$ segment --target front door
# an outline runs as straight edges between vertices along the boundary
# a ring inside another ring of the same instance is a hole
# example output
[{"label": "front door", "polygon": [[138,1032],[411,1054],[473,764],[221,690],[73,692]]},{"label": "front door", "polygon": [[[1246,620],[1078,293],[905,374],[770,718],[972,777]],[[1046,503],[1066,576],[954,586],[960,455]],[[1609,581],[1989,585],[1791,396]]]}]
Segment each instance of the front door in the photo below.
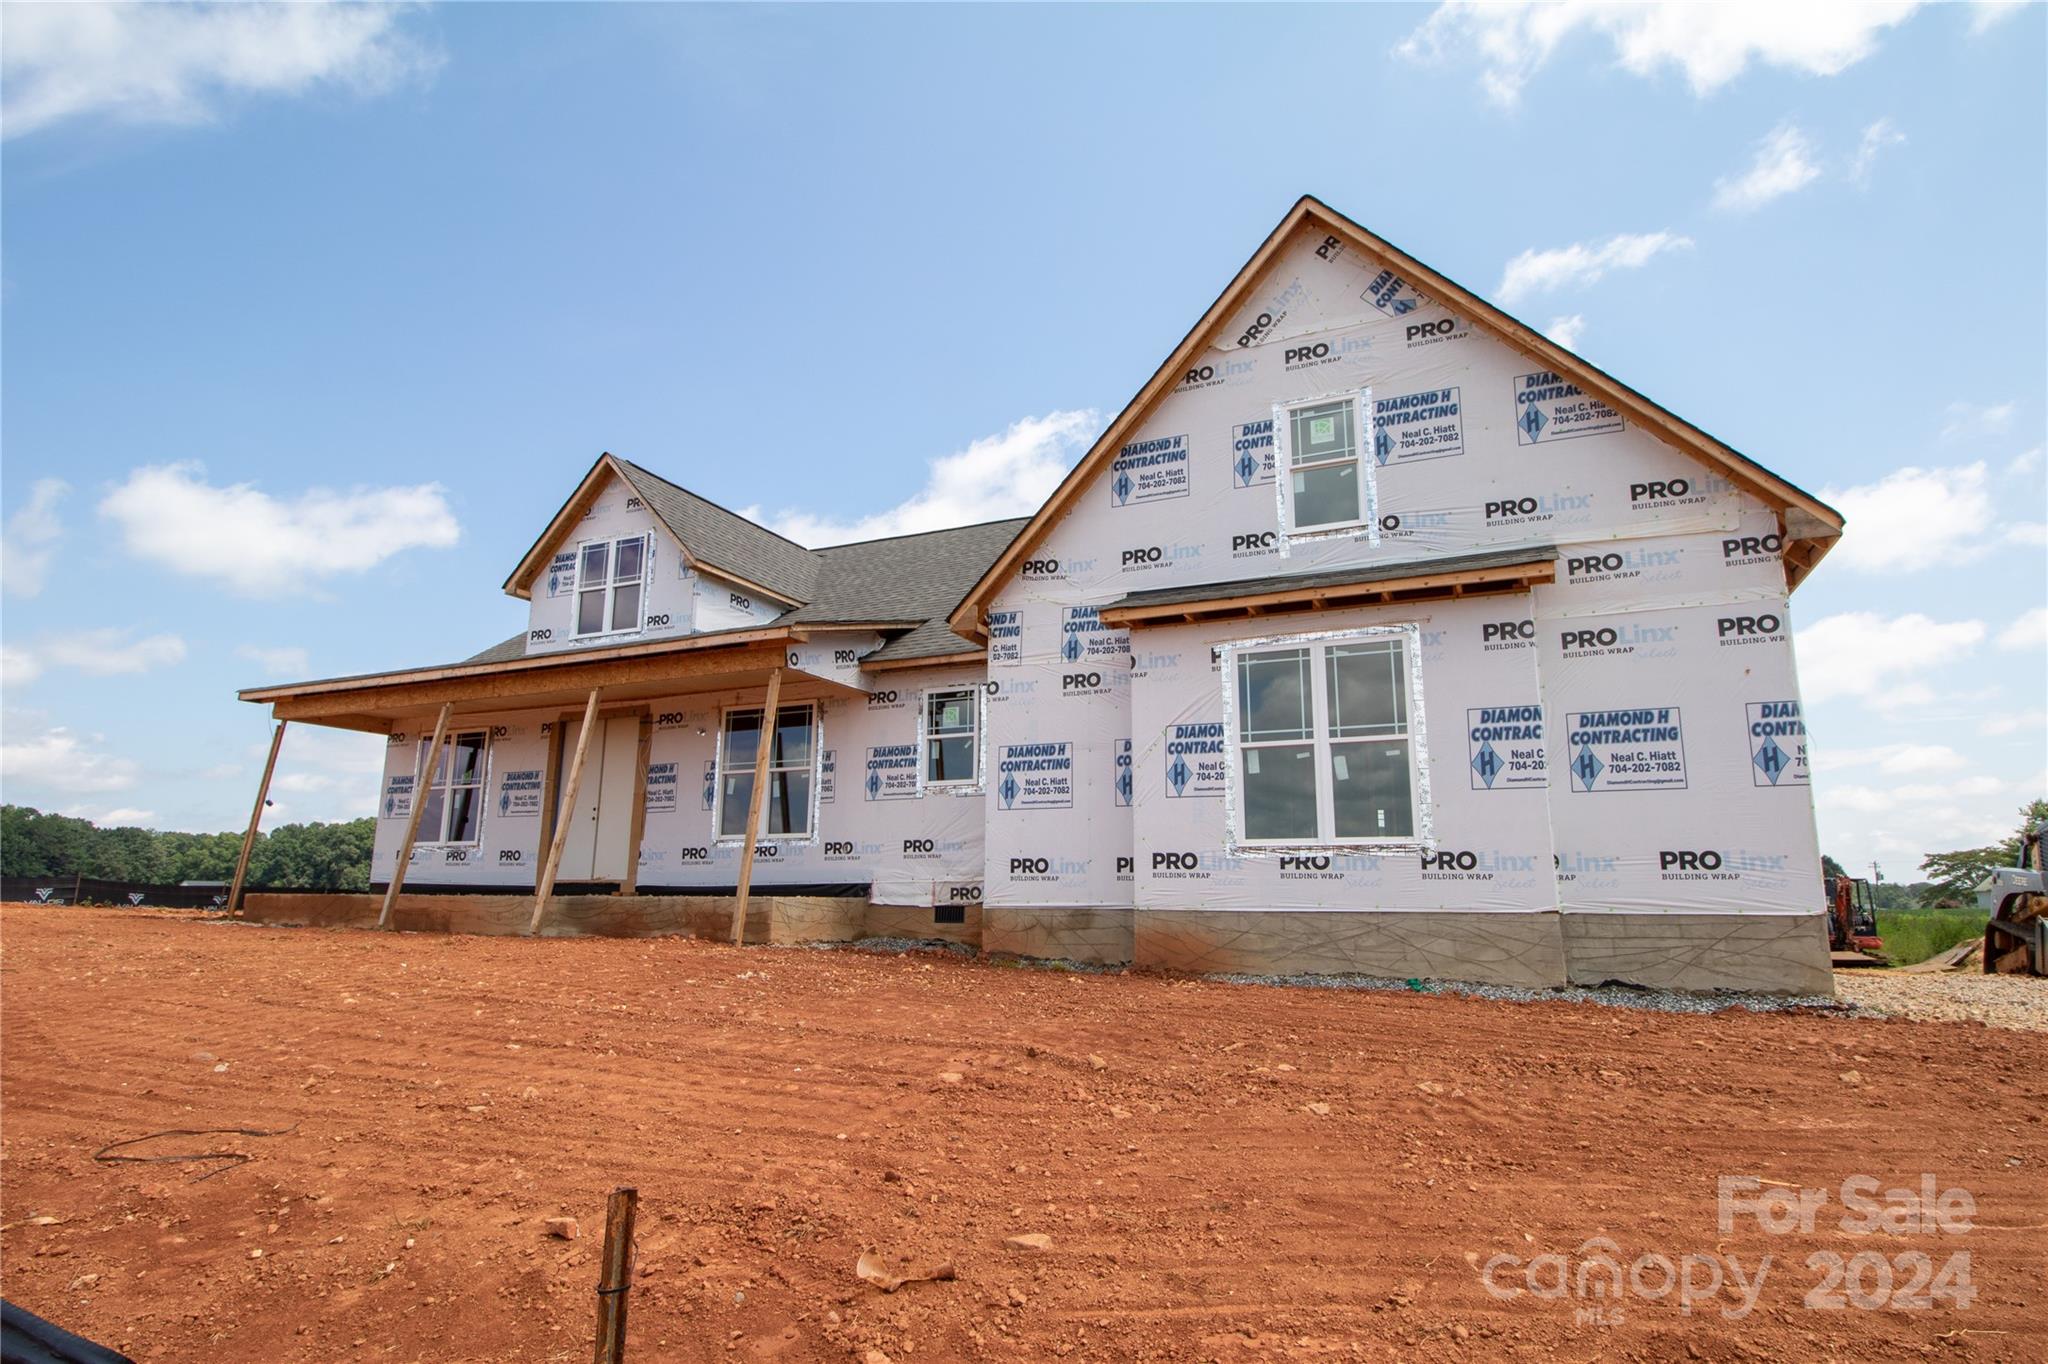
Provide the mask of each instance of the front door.
[{"label": "front door", "polygon": [[[586,754],[576,799],[564,816],[568,823],[557,879],[563,881],[624,881],[633,853],[630,844],[640,718],[632,714],[600,719]],[[565,724],[558,789],[566,790],[582,721],[574,720]]]}]

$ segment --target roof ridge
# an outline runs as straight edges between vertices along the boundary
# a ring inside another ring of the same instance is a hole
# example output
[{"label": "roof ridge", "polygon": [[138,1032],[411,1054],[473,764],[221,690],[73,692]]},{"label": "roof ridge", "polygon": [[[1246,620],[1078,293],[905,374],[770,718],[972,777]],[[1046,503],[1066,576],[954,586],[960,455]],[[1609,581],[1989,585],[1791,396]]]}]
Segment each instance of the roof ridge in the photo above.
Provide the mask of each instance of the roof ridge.
[{"label": "roof ridge", "polygon": [[712,508],[758,529],[805,553],[814,554],[818,551],[812,547],[803,545],[749,517],[671,480],[623,456],[610,455],[624,466],[664,484],[670,489],[699,501]]},{"label": "roof ridge", "polygon": [[1003,517],[958,526],[938,527],[922,531],[898,533],[894,535],[874,537],[866,540],[849,541],[815,548],[810,552],[819,553],[832,549],[847,548],[883,543],[888,541],[914,538],[982,528],[1014,522],[1028,523],[1032,518],[1031,513],[1017,516]]}]

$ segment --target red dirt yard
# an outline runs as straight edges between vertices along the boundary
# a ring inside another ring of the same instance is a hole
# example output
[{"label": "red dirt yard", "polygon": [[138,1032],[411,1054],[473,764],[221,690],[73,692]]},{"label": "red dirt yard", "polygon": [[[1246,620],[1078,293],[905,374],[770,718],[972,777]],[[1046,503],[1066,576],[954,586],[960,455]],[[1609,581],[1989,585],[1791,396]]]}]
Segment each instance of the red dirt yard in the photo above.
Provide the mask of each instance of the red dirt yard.
[{"label": "red dirt yard", "polygon": [[[605,1194],[624,1183],[642,1195],[628,1358],[635,1359],[1365,1359],[2048,1359],[2048,1035],[1948,1024],[1738,1011],[1708,1016],[1407,993],[1266,988],[1160,977],[1064,973],[933,956],[719,946],[690,940],[524,940],[265,928],[176,913],[8,906],[2,916],[0,1272],[8,1299],[143,1360],[588,1360]],[[1922,1174],[1974,1196],[1973,1228],[1851,1235],[1839,1188],[1852,1175],[1918,1191]],[[1748,1214],[1717,1228],[1716,1177],[1755,1175],[1762,1195],[1826,1190],[1809,1230],[1770,1235]],[[199,1182],[209,1165],[96,1163],[101,1146],[169,1128],[292,1128],[285,1136],[172,1138],[124,1152],[237,1150],[254,1159]],[[958,1278],[881,1293],[853,1272],[867,1249],[911,1270],[951,1261]],[[1572,1287],[1600,1236],[1639,1282],[1603,1299]],[[1813,1254],[1866,1255],[1832,1310],[1803,1303],[1828,1272]],[[1902,1306],[1880,1290],[1880,1268],[1894,1291],[1975,1289],[1971,1305]],[[1725,1268],[1753,1277],[1772,1258],[1750,1311]],[[550,1238],[545,1218],[579,1218],[581,1239]],[[1696,1286],[1666,1291],[1659,1256]],[[1021,1233],[1049,1237],[1044,1250],[1006,1248]]]}]

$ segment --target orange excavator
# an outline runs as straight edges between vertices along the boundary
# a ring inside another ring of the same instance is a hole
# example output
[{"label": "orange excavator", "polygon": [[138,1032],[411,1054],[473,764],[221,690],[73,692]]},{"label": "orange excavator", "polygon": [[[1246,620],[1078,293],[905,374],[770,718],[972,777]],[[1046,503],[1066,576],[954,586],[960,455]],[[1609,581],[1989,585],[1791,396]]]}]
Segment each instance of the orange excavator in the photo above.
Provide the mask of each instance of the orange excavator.
[{"label": "orange excavator", "polygon": [[1882,951],[1883,944],[1878,934],[1875,906],[1869,883],[1866,879],[1843,875],[1825,877],[1824,884],[1827,899],[1830,952],[1845,954],[1874,954],[1866,963],[1837,959],[1836,966],[1862,964],[1877,965],[1884,964],[1873,956]]}]

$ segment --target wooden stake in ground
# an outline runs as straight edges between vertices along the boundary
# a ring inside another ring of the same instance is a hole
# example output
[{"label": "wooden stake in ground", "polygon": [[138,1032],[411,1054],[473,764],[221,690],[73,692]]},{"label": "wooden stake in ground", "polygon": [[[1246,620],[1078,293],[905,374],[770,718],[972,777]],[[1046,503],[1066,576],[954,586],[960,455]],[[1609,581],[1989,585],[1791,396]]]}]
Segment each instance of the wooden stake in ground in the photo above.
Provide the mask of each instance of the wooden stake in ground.
[{"label": "wooden stake in ground", "polygon": [[431,741],[415,764],[415,778],[406,828],[387,887],[377,923],[379,930],[390,927],[415,842],[428,791],[434,779],[442,743],[446,733],[453,702],[441,705]]},{"label": "wooden stake in ground", "polygon": [[565,846],[571,810],[577,795],[583,766],[599,704],[600,689],[593,688],[589,694],[568,776],[558,800],[554,834],[539,883],[529,926],[529,935],[537,934],[541,925],[547,900],[552,891]]},{"label": "wooden stake in ground", "polygon": [[226,907],[227,914],[235,914],[239,909],[254,841],[267,798],[267,793],[288,721],[280,720],[276,725],[251,815],[240,851]]},{"label": "wooden stake in ground", "polygon": [[749,899],[755,849],[764,805],[771,746],[774,739],[782,669],[778,667],[770,671],[755,762],[753,785],[745,829],[742,861],[739,869],[732,928],[732,942],[737,945],[743,944],[745,922]]},{"label": "wooden stake in ground", "polygon": [[598,1289],[598,1320],[594,1364],[624,1364],[627,1332],[627,1301],[633,1262],[632,1245],[637,1204],[637,1188],[619,1187],[609,1197]]}]

